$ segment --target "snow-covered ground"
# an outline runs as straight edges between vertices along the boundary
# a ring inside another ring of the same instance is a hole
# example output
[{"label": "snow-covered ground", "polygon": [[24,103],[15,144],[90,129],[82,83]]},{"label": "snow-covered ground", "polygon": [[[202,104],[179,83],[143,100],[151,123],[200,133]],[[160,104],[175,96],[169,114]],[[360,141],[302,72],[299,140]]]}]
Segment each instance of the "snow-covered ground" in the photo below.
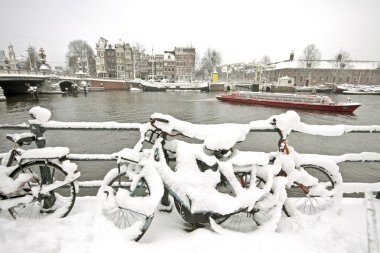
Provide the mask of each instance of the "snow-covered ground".
[{"label": "snow-covered ground", "polygon": [[[175,210],[171,213],[157,212],[149,229],[139,242],[129,241],[123,232],[100,219],[96,213],[96,197],[78,197],[74,207],[68,217],[61,219],[37,220],[12,220],[5,210],[0,212],[0,252],[9,253],[16,252],[45,253],[68,252],[72,253],[91,252],[172,252],[260,252],[320,252],[339,253],[350,252],[355,253],[368,252],[365,199],[359,198],[347,198],[343,199],[338,213],[326,212],[320,215],[312,217],[297,217],[289,218],[283,217],[276,232],[253,232],[249,234],[237,233],[217,233],[208,228],[200,228],[192,232],[186,232],[184,222]],[[380,207],[380,200],[374,200],[378,211]]]}]

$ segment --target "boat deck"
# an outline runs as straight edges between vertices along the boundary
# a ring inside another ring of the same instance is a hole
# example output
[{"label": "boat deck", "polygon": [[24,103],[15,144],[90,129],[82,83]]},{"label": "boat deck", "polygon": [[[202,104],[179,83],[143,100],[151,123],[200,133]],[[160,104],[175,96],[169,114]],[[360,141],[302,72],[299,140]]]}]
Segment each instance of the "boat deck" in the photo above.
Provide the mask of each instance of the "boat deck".
[{"label": "boat deck", "polygon": [[254,99],[270,100],[277,101],[295,102],[304,103],[313,103],[317,104],[326,103],[333,103],[330,98],[326,96],[308,95],[289,94],[275,93],[271,93],[249,92],[239,92],[239,94],[238,94],[241,98]]}]

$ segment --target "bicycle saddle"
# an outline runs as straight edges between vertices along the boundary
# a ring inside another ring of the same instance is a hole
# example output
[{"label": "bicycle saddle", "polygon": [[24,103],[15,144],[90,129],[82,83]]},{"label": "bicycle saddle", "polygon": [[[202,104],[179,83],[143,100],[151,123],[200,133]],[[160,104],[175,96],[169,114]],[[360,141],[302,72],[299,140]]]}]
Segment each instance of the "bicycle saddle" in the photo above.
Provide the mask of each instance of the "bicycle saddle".
[{"label": "bicycle saddle", "polygon": [[7,134],[5,138],[13,142],[18,144],[20,146],[25,145],[29,145],[34,141],[36,140],[36,135],[32,133],[28,132],[23,132],[25,133],[17,134]]}]

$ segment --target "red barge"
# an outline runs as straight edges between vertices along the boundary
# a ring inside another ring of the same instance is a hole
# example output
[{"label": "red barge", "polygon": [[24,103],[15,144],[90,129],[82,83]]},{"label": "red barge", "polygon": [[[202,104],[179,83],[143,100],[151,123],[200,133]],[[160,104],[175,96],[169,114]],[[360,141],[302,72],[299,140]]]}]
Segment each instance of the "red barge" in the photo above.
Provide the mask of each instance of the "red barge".
[{"label": "red barge", "polygon": [[239,92],[234,92],[230,94],[225,94],[217,96],[218,100],[229,102],[242,103],[258,105],[274,106],[291,108],[304,109],[324,111],[343,112],[347,112],[351,113],[357,109],[362,104],[349,102],[345,103],[339,102],[333,102],[328,96],[306,95],[291,94],[279,93],[274,93],[252,92],[241,91]]}]

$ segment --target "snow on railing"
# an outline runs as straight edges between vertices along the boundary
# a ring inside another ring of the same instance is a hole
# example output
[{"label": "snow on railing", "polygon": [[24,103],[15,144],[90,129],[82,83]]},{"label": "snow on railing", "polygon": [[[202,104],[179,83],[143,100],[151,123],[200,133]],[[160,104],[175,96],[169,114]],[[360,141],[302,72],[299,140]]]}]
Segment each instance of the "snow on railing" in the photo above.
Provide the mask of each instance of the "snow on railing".
[{"label": "snow on railing", "polygon": [[[247,124],[207,124],[209,125],[194,124],[184,121],[179,120],[171,116],[157,113],[151,116],[166,119],[171,123],[165,125],[171,129],[163,129],[166,131],[178,130],[190,137],[202,140],[209,141],[204,139],[209,135],[205,132],[213,133],[228,128],[228,132],[234,132],[234,142],[245,140],[245,135],[249,132],[278,132],[280,128],[285,138],[290,132],[295,131],[313,135],[330,136],[340,136],[346,133],[380,133],[380,125],[361,126],[343,125],[311,125],[301,122],[297,113],[292,110],[280,115],[274,115],[265,120],[253,121]],[[0,125],[0,129],[30,129],[42,137],[44,132],[49,129],[54,130],[128,130],[141,131],[148,127],[150,123],[129,123],[107,122],[63,122],[50,120],[51,114],[49,110],[38,106],[31,109],[29,113],[35,118],[27,123],[12,125],[6,124]],[[356,154],[346,154],[339,156],[313,155],[314,156],[328,157],[335,163],[347,162],[380,161],[380,153],[368,152],[363,152]],[[67,157],[74,161],[117,160],[117,153],[112,154],[71,154]],[[350,193],[355,192],[380,191],[380,183],[371,184],[355,183],[346,183],[343,188],[345,192]],[[83,187],[96,187],[100,186],[100,181],[93,181],[91,182],[80,182],[79,185]],[[0,159],[6,155],[0,154]]]}]

